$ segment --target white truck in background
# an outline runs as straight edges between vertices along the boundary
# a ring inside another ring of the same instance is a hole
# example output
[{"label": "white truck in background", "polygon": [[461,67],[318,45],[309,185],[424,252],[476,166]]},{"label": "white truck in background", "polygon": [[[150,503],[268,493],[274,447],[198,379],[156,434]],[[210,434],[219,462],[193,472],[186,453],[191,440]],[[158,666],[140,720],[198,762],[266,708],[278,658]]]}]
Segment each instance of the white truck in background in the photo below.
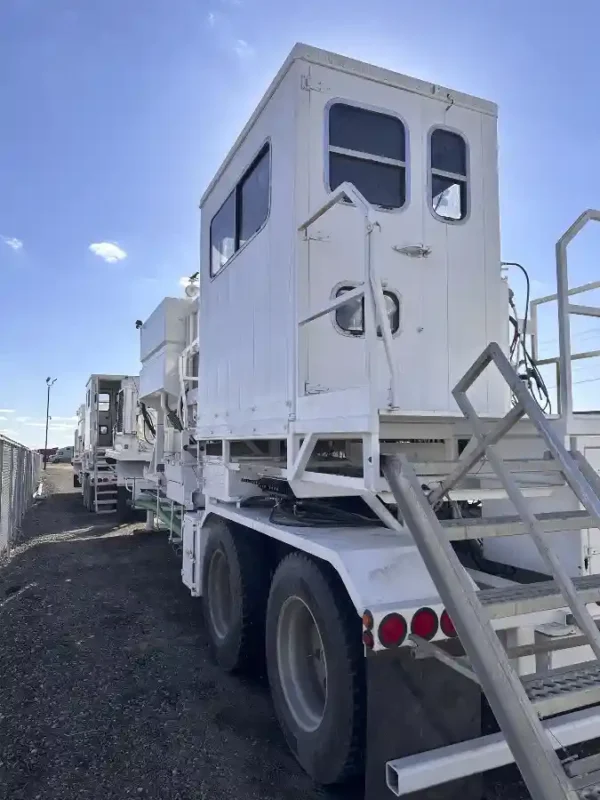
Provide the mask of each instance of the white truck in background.
[{"label": "white truck in background", "polygon": [[86,402],[79,407],[73,461],[74,485],[81,487],[84,507],[98,514],[117,512],[120,520],[125,521],[131,518],[133,510],[131,484],[143,476],[144,467],[150,460],[154,443],[148,438],[146,421],[138,403],[139,376],[93,374],[88,381],[86,389]]},{"label": "white truck in background", "polygon": [[[186,299],[166,298],[141,328],[140,399],[156,418],[153,449],[142,478],[129,483],[133,505],[158,518],[181,547],[183,582],[202,603],[211,648],[221,667],[240,672],[264,658],[275,710],[287,742],[302,766],[318,783],[331,784],[365,773],[365,800],[407,795],[480,800],[483,772],[516,762],[533,800],[590,800],[600,795],[599,756],[559,750],[600,738],[600,479],[600,412],[577,413],[573,403],[571,363],[598,353],[571,353],[570,314],[599,316],[598,308],[572,303],[571,296],[600,287],[600,281],[573,288],[568,283],[567,246],[587,222],[600,220],[600,212],[586,211],[557,244],[557,291],[516,315],[500,255],[496,106],[490,102],[304,45],[295,46],[202,197],[200,272],[190,280]],[[556,302],[559,334],[557,355],[538,358],[538,308]],[[559,386],[553,410],[541,370],[555,368]],[[482,733],[482,694],[492,710],[499,732]]]}]

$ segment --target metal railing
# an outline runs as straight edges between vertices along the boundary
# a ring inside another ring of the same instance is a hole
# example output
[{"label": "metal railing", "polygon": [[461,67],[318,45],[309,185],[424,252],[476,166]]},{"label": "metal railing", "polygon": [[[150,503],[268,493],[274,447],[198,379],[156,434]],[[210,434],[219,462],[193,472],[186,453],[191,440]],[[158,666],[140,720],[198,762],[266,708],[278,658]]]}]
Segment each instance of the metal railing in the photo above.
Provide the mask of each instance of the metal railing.
[{"label": "metal railing", "polygon": [[[567,248],[570,243],[590,221],[600,222],[600,210],[588,209],[579,216],[556,243],[556,258],[557,292],[531,301],[532,355],[534,362],[539,366],[554,364],[556,371],[558,410],[559,416],[566,421],[567,432],[574,412],[573,398],[572,361],[600,357],[600,350],[594,350],[571,353],[570,316],[600,317],[600,307],[572,304],[569,297],[595,290],[600,288],[600,280],[574,287],[569,287],[568,274]],[[539,358],[538,346],[538,306],[554,301],[558,304],[559,355],[547,358]]]},{"label": "metal railing", "polygon": [[371,360],[380,336],[383,343],[388,369],[390,374],[389,403],[390,407],[397,407],[398,403],[400,381],[397,365],[393,355],[391,325],[387,314],[382,282],[373,265],[371,234],[380,227],[376,217],[376,210],[364,197],[351,182],[343,182],[337,189],[330,193],[326,202],[307,220],[297,230],[308,239],[308,228],[332,208],[340,203],[347,201],[363,215],[364,247],[363,257],[364,267],[364,282],[354,289],[331,300],[323,307],[296,321],[300,329],[309,323],[361,297],[365,298],[364,321],[367,350],[366,368],[368,385],[373,387]]},{"label": "metal railing", "polygon": [[5,557],[15,543],[24,515],[31,505],[42,465],[42,456],[20,444],[0,435],[0,558]]}]

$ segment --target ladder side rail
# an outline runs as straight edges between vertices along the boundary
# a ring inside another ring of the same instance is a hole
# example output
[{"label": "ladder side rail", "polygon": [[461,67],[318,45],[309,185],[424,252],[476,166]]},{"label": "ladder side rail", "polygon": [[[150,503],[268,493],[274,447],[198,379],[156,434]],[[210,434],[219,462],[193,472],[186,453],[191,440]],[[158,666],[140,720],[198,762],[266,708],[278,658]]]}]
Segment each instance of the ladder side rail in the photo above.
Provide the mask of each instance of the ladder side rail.
[{"label": "ladder side rail", "polygon": [[495,715],[524,778],[533,800],[573,800],[576,796],[555,752],[546,736],[542,725],[509,661],[456,555],[446,539],[433,510],[424,495],[414,472],[405,456],[382,456],[383,470],[407,527],[411,530],[417,547],[451,617]]}]

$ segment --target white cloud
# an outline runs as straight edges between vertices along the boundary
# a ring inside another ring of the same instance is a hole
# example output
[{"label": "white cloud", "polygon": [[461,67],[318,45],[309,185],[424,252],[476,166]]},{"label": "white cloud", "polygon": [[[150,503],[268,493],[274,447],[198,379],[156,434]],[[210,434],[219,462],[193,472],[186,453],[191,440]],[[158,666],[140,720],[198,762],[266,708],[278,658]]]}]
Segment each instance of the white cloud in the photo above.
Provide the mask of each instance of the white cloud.
[{"label": "white cloud", "polygon": [[214,27],[216,23],[216,15],[214,12],[210,11],[207,16],[207,22],[210,27]]},{"label": "white cloud", "polygon": [[0,408],[0,413],[5,414],[10,414],[15,413],[15,411],[14,409],[10,409]]},{"label": "white cloud", "polygon": [[0,421],[7,421],[8,419],[8,418],[4,416],[0,416]]},{"label": "white cloud", "polygon": [[14,421],[20,423],[27,423],[30,418],[27,416],[22,416],[14,418]]},{"label": "white cloud", "polygon": [[52,416],[51,419],[52,422],[61,422],[76,423],[78,419],[77,415],[70,416]]},{"label": "white cloud", "polygon": [[0,236],[4,244],[6,245],[15,251],[20,251],[23,247],[23,242],[19,239],[15,237]]},{"label": "white cloud", "polygon": [[108,263],[116,263],[127,258],[127,253],[120,246],[112,242],[101,242],[99,243],[93,243],[89,245],[89,250],[101,258]]},{"label": "white cloud", "polygon": [[248,42],[242,39],[238,39],[234,42],[233,49],[237,56],[241,59],[245,59],[253,56],[255,52],[253,48],[248,44]]}]

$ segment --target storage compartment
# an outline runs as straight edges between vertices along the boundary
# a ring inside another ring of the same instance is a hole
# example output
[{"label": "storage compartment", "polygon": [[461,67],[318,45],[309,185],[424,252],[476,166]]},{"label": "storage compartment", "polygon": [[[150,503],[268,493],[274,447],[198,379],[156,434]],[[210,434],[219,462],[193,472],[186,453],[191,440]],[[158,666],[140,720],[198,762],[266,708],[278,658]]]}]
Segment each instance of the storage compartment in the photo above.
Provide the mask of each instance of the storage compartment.
[{"label": "storage compartment", "polygon": [[149,395],[163,391],[175,396],[179,395],[178,359],[186,344],[186,327],[191,301],[186,299],[165,298],[143,325],[140,332],[140,353],[142,365],[140,376],[140,399],[146,399]]}]

